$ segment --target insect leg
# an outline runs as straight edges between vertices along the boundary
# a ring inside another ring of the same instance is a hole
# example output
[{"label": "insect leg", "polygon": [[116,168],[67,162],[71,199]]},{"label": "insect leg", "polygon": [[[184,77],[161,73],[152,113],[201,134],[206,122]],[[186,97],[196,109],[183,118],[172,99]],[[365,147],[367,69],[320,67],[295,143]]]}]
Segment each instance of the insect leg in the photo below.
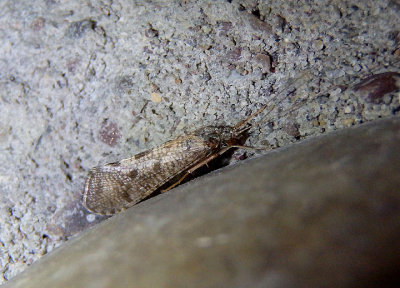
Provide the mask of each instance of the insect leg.
[{"label": "insect leg", "polygon": [[230,148],[236,148],[248,150],[266,150],[271,148],[268,147],[258,147],[260,148],[250,146],[240,145],[232,145],[234,146],[230,146]]},{"label": "insect leg", "polygon": [[185,174],[177,181],[165,189],[160,192],[162,193],[166,192],[180,184],[190,173],[191,172],[185,172]]},{"label": "insect leg", "polygon": [[237,146],[228,146],[230,147],[226,147],[215,153],[207,157],[203,160],[198,163],[194,166],[188,169],[182,177],[177,181],[171,185],[167,188],[161,191],[163,193],[175,187],[181,183],[188,175],[192,173],[199,168],[205,165],[206,165],[212,160],[216,158],[224,153],[230,149]]}]

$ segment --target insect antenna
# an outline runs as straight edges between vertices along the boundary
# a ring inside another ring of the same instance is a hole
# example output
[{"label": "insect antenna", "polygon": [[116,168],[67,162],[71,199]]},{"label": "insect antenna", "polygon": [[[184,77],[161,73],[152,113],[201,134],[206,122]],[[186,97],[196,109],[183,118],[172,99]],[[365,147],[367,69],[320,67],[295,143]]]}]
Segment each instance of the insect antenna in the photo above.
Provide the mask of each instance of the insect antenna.
[{"label": "insect antenna", "polygon": [[[297,90],[306,85],[310,83],[310,81],[307,81],[303,84],[297,87],[293,87],[293,85],[305,79],[310,80],[311,73],[306,72],[302,72],[301,76],[294,80],[290,81],[286,88],[278,92],[271,98],[259,109],[253,113],[245,119],[241,121],[234,126],[236,135],[239,135],[265,122],[265,121],[276,109],[281,103],[288,99],[286,97],[288,91],[295,89]],[[395,65],[400,63],[400,59],[395,61],[383,67],[382,66],[376,67],[373,69],[368,69],[368,72],[358,77],[362,83],[362,79],[368,76],[371,77],[376,73],[381,70]],[[279,115],[279,118],[285,117],[304,105],[310,99],[306,98],[302,99],[296,103],[290,108],[284,111],[284,113]],[[258,115],[265,111],[267,109],[264,116],[261,119],[254,123],[249,122]],[[346,89],[354,89],[358,86],[360,82],[355,83],[357,84],[351,85],[348,84]],[[323,92],[314,96],[313,99],[317,98],[327,92]],[[279,110],[275,112],[279,113]]]},{"label": "insect antenna", "polygon": [[[384,70],[390,68],[390,67],[394,67],[395,69],[398,69],[400,67],[395,67],[393,66],[398,65],[400,64],[400,58],[399,58],[390,63],[390,62],[386,64],[386,63],[381,66],[374,67],[373,69],[369,69],[367,65],[366,67],[366,71],[367,70],[364,76],[363,76],[359,78],[363,78],[366,77],[371,76],[380,71],[380,70]],[[359,85],[357,84],[356,84],[351,87],[351,88],[355,88],[353,87]],[[383,71],[386,72],[391,72],[389,71]],[[381,73],[383,73],[382,71]]]},{"label": "insect antenna", "polygon": [[[312,76],[307,72],[303,72],[301,76],[285,84],[287,87],[278,92],[271,98],[259,109],[246,118],[235,125],[234,128],[237,134],[243,133],[256,126],[271,113],[275,109],[277,105],[281,104],[285,99],[283,95],[287,93],[291,89],[297,89],[309,83],[309,81],[298,87],[292,87],[296,84],[307,77],[309,78]],[[271,107],[263,118],[255,123],[250,123],[251,120],[264,111],[267,107]],[[297,103],[296,107],[291,107],[293,108],[289,110],[293,110],[301,103]],[[249,126],[244,127],[247,123]]]}]

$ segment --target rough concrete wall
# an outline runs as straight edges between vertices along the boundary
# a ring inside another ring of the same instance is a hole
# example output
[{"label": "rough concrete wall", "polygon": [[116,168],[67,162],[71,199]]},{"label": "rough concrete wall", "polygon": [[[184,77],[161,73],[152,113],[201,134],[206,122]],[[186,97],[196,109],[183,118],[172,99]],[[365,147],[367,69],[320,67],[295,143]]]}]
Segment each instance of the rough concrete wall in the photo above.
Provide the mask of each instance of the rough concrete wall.
[{"label": "rough concrete wall", "polygon": [[53,287],[64,288],[189,287],[268,287],[277,288],[340,287],[347,288],[400,287],[400,192],[400,117],[393,117],[329,133],[250,159],[211,173],[137,205],[84,232],[33,264],[30,268],[9,282],[4,288],[38,288]]},{"label": "rough concrete wall", "polygon": [[[76,233],[104,219],[87,212],[79,203],[86,172],[97,164],[117,160],[155,146],[193,129],[210,124],[234,124],[271,99],[275,107],[249,139],[249,145],[277,147],[314,135],[398,113],[398,95],[374,92],[377,85],[387,85],[387,78],[379,78],[374,86],[364,85],[363,93],[354,94],[349,87],[371,73],[396,69],[390,64],[399,59],[400,4],[396,1],[364,1],[356,4],[350,1],[319,1],[303,3],[298,1],[75,1],[19,1],[7,0],[0,3],[0,177],[0,282],[7,280]],[[236,159],[243,158],[245,152],[239,150]]]}]

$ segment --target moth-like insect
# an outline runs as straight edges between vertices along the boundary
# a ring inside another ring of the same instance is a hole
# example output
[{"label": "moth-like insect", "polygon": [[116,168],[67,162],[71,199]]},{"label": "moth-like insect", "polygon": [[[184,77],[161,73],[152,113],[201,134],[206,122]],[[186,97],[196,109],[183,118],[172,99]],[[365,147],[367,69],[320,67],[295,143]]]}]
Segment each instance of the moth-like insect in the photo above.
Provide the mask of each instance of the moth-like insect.
[{"label": "moth-like insect", "polygon": [[[271,103],[278,104],[283,101],[284,97],[276,102],[277,98],[273,96],[265,105],[245,119],[234,126],[207,126],[186,135],[167,142],[160,146],[135,155],[117,162],[95,167],[91,169],[85,184],[83,199],[84,206],[93,213],[109,215],[119,212],[134,205],[147,197],[175,178],[180,179],[167,188],[169,189],[182,182],[184,178],[199,168],[205,165],[215,158],[223,154],[232,148],[251,148],[242,145],[247,132],[256,125],[249,123],[252,119],[265,110]],[[375,82],[375,92],[383,88]],[[289,109],[285,113],[293,111],[299,106],[295,105]],[[389,74],[385,73],[386,83]],[[274,111],[273,106],[268,112]],[[356,84],[355,88],[360,89]]]},{"label": "moth-like insect", "polygon": [[233,126],[209,126],[201,128],[189,134],[164,143],[160,146],[135,155],[117,162],[95,167],[91,169],[87,178],[83,195],[84,206],[93,213],[109,215],[114,214],[132,206],[146,198],[169,181],[182,174],[181,178],[168,188],[169,189],[180,183],[186,176],[232,148],[237,147],[246,147],[241,145],[245,134],[252,126],[248,122],[264,110],[268,104],[266,104],[246,119]]}]

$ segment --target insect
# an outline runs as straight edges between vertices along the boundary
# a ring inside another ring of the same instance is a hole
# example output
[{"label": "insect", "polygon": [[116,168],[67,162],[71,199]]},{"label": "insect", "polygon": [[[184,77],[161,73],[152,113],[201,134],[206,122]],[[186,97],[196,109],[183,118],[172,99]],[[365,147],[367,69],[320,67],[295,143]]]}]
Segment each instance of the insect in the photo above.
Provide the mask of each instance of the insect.
[{"label": "insect", "polygon": [[[268,107],[268,111],[265,116],[274,110],[275,106],[284,100],[276,95],[258,110],[242,121],[233,126],[209,126],[201,128],[189,134],[164,143],[160,146],[135,155],[130,158],[96,167],[90,170],[83,193],[83,205],[93,213],[109,215],[117,213],[130,207],[143,200],[172,180],[177,179],[167,190],[179,184],[189,175],[202,166],[233,148],[253,148],[243,146],[248,131],[262,121],[252,124],[251,120],[261,113]],[[290,113],[299,107],[295,105],[289,109],[284,114]]]},{"label": "insect", "polygon": [[182,182],[184,178],[213,159],[223,154],[231,148],[248,148],[242,145],[245,134],[252,126],[249,121],[266,109],[267,103],[246,119],[233,126],[209,126],[201,128],[189,134],[167,142],[160,146],[135,155],[130,158],[96,167],[90,170],[85,186],[83,197],[83,203],[87,209],[97,214],[110,215],[121,211],[134,205],[147,197],[166,183],[178,175],[182,175],[180,179],[170,186],[168,190]]}]

